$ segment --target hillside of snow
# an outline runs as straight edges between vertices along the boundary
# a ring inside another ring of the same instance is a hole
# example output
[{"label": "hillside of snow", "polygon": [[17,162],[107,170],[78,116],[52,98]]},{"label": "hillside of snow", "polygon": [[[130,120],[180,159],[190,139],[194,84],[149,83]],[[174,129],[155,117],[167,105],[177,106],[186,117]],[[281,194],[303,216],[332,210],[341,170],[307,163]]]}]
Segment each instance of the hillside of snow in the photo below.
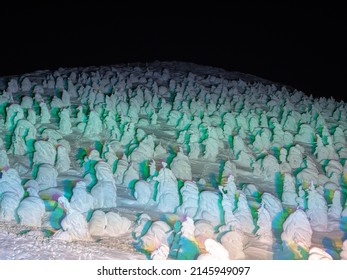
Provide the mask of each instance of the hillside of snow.
[{"label": "hillside of snow", "polygon": [[0,78],[0,259],[300,259],[347,259],[347,226],[346,189],[347,180],[346,147],[347,124],[346,103],[324,98],[316,99],[290,87],[250,75],[221,69],[180,62],[156,62],[152,63],[37,71],[17,76]]}]

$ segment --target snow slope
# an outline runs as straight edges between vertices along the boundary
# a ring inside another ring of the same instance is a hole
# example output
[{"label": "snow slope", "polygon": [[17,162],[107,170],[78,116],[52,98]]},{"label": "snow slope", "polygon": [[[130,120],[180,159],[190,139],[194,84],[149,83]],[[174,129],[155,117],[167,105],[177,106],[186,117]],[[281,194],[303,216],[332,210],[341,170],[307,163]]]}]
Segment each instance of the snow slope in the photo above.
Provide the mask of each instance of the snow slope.
[{"label": "snow slope", "polygon": [[[163,87],[162,92],[157,88],[158,94],[169,103],[173,96],[168,89],[170,81],[187,86],[188,92],[197,84],[212,96],[226,88],[228,98],[234,99],[230,89],[235,89],[238,95],[251,99],[252,94],[260,93],[267,97],[266,103],[253,101],[243,104],[238,113],[244,108],[258,109],[257,115],[263,110],[272,112],[268,102],[272,99],[283,107],[282,94],[301,115],[305,112],[305,107],[312,109],[312,104],[320,104],[329,131],[333,131],[337,124],[346,129],[345,105],[331,101],[332,107],[326,106],[327,100],[316,100],[305,98],[303,93],[261,78],[237,72],[228,72],[221,69],[180,62],[155,62],[148,64],[135,64],[66,69],[61,68],[54,72],[46,70],[25,74],[19,77],[0,77],[0,96],[1,104],[0,125],[1,138],[8,151],[9,165],[18,171],[23,182],[33,178],[32,159],[29,155],[14,155],[9,151],[10,133],[5,127],[6,108],[10,103],[1,97],[8,89],[7,84],[12,79],[23,81],[24,77],[28,77],[33,85],[44,85],[48,80],[56,81],[59,76],[66,80],[75,72],[85,88],[87,84],[99,92],[108,90],[125,94],[124,89],[131,91],[142,87],[151,89],[154,80],[158,87]],[[46,211],[41,228],[32,228],[18,225],[14,222],[0,222],[0,259],[144,259],[149,257],[135,245],[136,241],[133,236],[138,216],[143,213],[147,213],[153,221],[162,220],[173,226],[183,218],[173,214],[164,214],[159,212],[153,204],[143,206],[137,204],[128,186],[117,185],[117,207],[103,210],[118,213],[132,221],[131,229],[126,233],[116,237],[100,237],[90,241],[77,241],[69,242],[53,239],[52,235],[60,229],[60,223],[64,216],[55,201],[57,196],[64,195],[70,198],[73,187],[76,182],[83,179],[84,168],[82,164],[83,157],[92,149],[101,151],[104,143],[111,140],[105,131],[93,139],[83,137],[81,132],[76,129],[75,119],[77,106],[81,104],[80,98],[71,98],[73,133],[63,137],[71,146],[70,158],[71,166],[68,171],[60,173],[57,179],[58,187],[39,193],[46,203]],[[230,137],[226,136],[222,141],[224,146],[219,151],[216,162],[201,158],[190,159],[193,180],[202,183],[201,178],[207,183],[199,185],[200,190],[210,190],[217,193],[220,184],[221,162],[228,160],[234,161],[237,157],[230,146]],[[271,244],[262,243],[255,234],[245,234],[243,243],[246,259],[288,259],[296,257],[284,252],[280,242],[275,241]],[[156,143],[161,143],[167,150],[170,160],[181,145],[176,140],[178,130],[159,116],[157,125],[142,125],[138,123],[134,126],[143,130],[146,135],[154,135]],[[341,228],[341,220],[330,220],[327,232],[313,232],[312,245],[323,248],[337,260],[346,234]],[[236,171],[235,180],[239,190],[247,184],[255,184],[260,194],[267,191],[279,197],[275,182],[265,176],[263,171],[258,174],[248,167],[242,166],[235,160]],[[244,139],[256,159],[260,159],[269,154],[276,155],[278,151],[273,147],[260,152],[253,150],[251,131],[246,131]],[[35,126],[38,131],[38,139],[45,128],[59,129],[59,116],[53,116],[50,124],[40,124],[39,110],[36,110],[38,120]],[[256,225],[257,216],[256,212],[261,203],[258,197],[247,194],[247,198]],[[312,154],[310,145],[294,141],[293,144],[301,144],[305,149],[305,156],[311,156],[321,175],[324,174],[324,164],[319,163]],[[62,97],[59,88],[50,88],[46,84],[43,96],[48,105],[53,96]],[[101,87],[96,80],[107,73],[112,73],[115,79],[111,81],[109,87]],[[22,96],[33,96],[31,91],[24,92],[20,91],[12,94],[15,103],[19,103]],[[342,106],[342,117],[336,120],[331,112]],[[237,106],[237,102],[233,102],[233,108],[226,102],[227,110],[232,111]],[[287,215],[295,210],[295,207],[285,206]],[[122,152],[127,150],[123,145],[117,154],[118,160]],[[161,168],[161,159],[156,162],[157,171]],[[345,186],[342,184],[338,187],[343,191]],[[341,163],[344,163],[344,158],[340,157]],[[148,119],[144,114],[140,118]],[[182,86],[181,92],[186,91]],[[84,80],[81,75],[87,76]]]}]

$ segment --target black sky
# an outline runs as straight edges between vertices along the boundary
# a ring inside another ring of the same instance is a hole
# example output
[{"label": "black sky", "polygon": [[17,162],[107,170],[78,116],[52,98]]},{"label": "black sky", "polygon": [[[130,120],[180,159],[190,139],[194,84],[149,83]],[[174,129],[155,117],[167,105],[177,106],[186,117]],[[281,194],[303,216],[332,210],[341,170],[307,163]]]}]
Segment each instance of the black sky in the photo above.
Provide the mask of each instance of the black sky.
[{"label": "black sky", "polygon": [[344,86],[347,75],[346,66],[346,31],[342,7],[322,6],[303,7],[286,4],[262,7],[248,4],[241,7],[220,2],[196,5],[195,9],[175,2],[146,6],[133,3],[112,5],[103,2],[72,4],[56,2],[48,4],[31,4],[4,7],[0,18],[1,30],[0,76],[24,73],[41,69],[55,69],[59,67],[66,67],[114,64],[128,62],[150,62],[156,60],[179,60],[220,67],[230,70],[253,74],[277,82],[290,85],[314,96],[333,96],[337,99],[347,100]]}]

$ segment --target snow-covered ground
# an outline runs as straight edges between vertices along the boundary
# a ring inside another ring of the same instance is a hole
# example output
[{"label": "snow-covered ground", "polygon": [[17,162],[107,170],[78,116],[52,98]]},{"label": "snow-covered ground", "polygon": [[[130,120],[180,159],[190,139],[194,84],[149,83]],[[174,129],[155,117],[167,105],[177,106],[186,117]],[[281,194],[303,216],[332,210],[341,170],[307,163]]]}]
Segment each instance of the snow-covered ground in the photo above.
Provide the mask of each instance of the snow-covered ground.
[{"label": "snow-covered ground", "polygon": [[[343,193],[340,205],[343,211],[345,201],[344,184],[344,154],[340,153],[338,163],[340,185],[326,170],[330,157],[320,162],[314,152],[315,144],[293,140],[289,143],[277,143],[272,139],[276,133],[271,125],[259,129],[249,128],[251,114],[260,120],[263,111],[267,112],[267,120],[277,119],[284,130],[295,136],[299,130],[299,124],[304,121],[305,113],[309,113],[309,123],[317,135],[322,136],[325,147],[333,145],[335,151],[339,152],[345,148],[343,143],[337,142],[334,131],[338,124],[346,136],[347,125],[345,104],[307,98],[300,92],[251,75],[191,64],[175,62],[157,62],[145,65],[138,64],[68,69],[59,69],[53,73],[49,71],[39,71],[21,76],[0,78],[0,117],[1,149],[8,152],[9,166],[0,166],[4,174],[10,167],[18,170],[23,186],[28,179],[35,179],[37,175],[33,162],[34,151],[28,149],[24,155],[16,154],[13,137],[14,127],[6,128],[7,108],[12,104],[20,104],[24,96],[34,97],[35,85],[43,86],[42,100],[48,105],[52,117],[49,123],[41,123],[42,113],[36,102],[33,106],[37,119],[34,125],[37,131],[36,140],[52,140],[56,148],[63,144],[58,140],[65,139],[69,144],[70,169],[58,172],[57,187],[40,191],[40,197],[46,205],[41,228],[29,227],[18,224],[20,220],[17,215],[13,221],[0,221],[0,259],[148,259],[153,250],[141,247],[141,238],[134,238],[140,214],[147,213],[152,221],[164,221],[173,231],[165,243],[172,249],[169,258],[175,258],[175,240],[181,236],[180,226],[187,216],[174,213],[162,213],[154,201],[141,205],[136,201],[132,187],[135,178],[131,177],[131,184],[117,183],[117,206],[102,208],[104,212],[114,212],[132,222],[125,232],[115,236],[93,236],[91,240],[74,240],[70,242],[54,238],[67,214],[57,202],[59,196],[65,196],[70,200],[76,182],[83,180],[87,185],[94,186],[88,174],[93,170],[86,163],[92,150],[97,150],[100,157],[92,160],[110,162],[105,156],[107,145],[116,140],[118,146],[114,153],[115,162],[112,166],[116,180],[118,166],[123,154],[130,156],[132,148],[136,149],[147,135],[153,135],[155,145],[161,144],[166,151],[166,155],[155,158],[156,175],[162,168],[162,161],[171,162],[181,147],[187,156],[192,144],[189,140],[178,141],[179,133],[188,131],[187,125],[198,115],[181,108],[184,100],[189,106],[192,99],[201,100],[198,106],[204,106],[205,118],[199,115],[200,151],[197,157],[189,158],[192,178],[197,184],[199,192],[208,191],[219,194],[218,185],[224,186],[224,165],[226,161],[231,161],[238,194],[245,191],[254,226],[253,232],[242,233],[244,259],[280,259],[303,258],[284,250],[280,238],[282,223],[277,229],[277,235],[270,243],[265,241],[257,234],[258,210],[262,206],[261,194],[268,192],[281,199],[283,184],[269,174],[272,164],[265,165],[263,159],[270,155],[277,159],[276,166],[282,164],[279,156],[281,147],[287,150],[299,143],[304,149],[303,160],[310,158],[320,177],[313,171],[306,181],[301,181],[295,176],[303,169],[309,170],[307,165],[287,171],[294,177],[296,192],[293,196],[298,196],[298,186],[304,185],[307,200],[311,180],[317,188],[322,186],[328,208],[332,207],[332,196],[337,189],[328,188],[330,180]],[[120,136],[111,135],[105,127],[96,135],[89,137],[85,133],[86,120],[78,120],[77,107],[82,104],[87,118],[90,108],[97,110],[105,126],[107,98],[113,95],[123,96],[117,102],[122,100],[131,104],[133,98],[140,89],[145,93],[143,99],[155,96],[173,105],[178,113],[188,113],[187,123],[179,123],[183,117],[179,116],[175,125],[160,115],[159,102],[154,100],[141,104],[137,115],[122,115],[114,119],[122,134],[123,125],[134,122],[136,142],[122,143]],[[338,259],[345,236],[343,221],[330,218],[326,230],[320,231],[313,230],[311,247],[319,247],[328,252],[334,259]],[[71,133],[60,133],[61,139],[48,139],[43,137],[45,129],[61,132],[60,113],[66,107],[71,108]],[[210,145],[203,136],[206,127],[218,128],[225,135],[220,135],[218,151],[214,160],[212,148],[211,158],[205,157]],[[235,152],[234,135],[240,135],[254,160],[251,165],[237,160],[239,154]],[[236,112],[235,117],[239,116],[237,126],[227,135],[222,116],[227,112]],[[12,78],[21,83],[25,76],[31,80],[30,91],[16,90],[15,85],[7,86]],[[298,131],[285,129],[284,108],[290,112],[298,126]],[[137,167],[138,179],[153,181],[154,176],[148,175],[150,161],[143,169]],[[60,78],[64,88],[71,96],[70,104],[61,103],[62,90],[57,83]],[[256,146],[254,139],[265,130],[273,134],[267,139],[263,139],[263,147]],[[283,203],[283,220],[296,209],[296,205],[287,205]],[[316,110],[323,119],[322,126],[326,127],[329,135],[322,135],[322,127],[317,124]],[[255,185],[257,194],[246,192],[245,187],[250,184]],[[52,108],[52,99],[54,95],[58,100],[60,108]],[[215,235],[210,237],[220,241],[218,227],[215,227]],[[95,91],[93,102],[88,95],[87,90]],[[157,123],[152,122],[153,112],[158,114]],[[88,222],[92,214],[90,211],[84,214]],[[335,143],[328,143],[324,137],[331,137]],[[68,79],[76,87],[68,89]],[[237,217],[239,224],[244,222],[242,215]],[[285,173],[275,167],[274,173]],[[206,248],[202,248],[199,253],[206,253]],[[341,115],[332,114],[339,109]],[[23,118],[28,118],[27,108]],[[219,224],[223,226],[224,216]],[[239,129],[246,124],[247,129]],[[76,97],[71,95],[75,89]],[[277,112],[275,106],[282,108]],[[186,180],[180,180],[182,186]],[[127,164],[133,163],[130,158]]]},{"label": "snow-covered ground", "polygon": [[140,259],[145,259],[144,255],[135,252],[131,244],[132,240],[129,235],[120,236],[116,238],[111,238],[100,240],[93,242],[66,242],[45,237],[45,232],[39,229],[26,227],[5,223],[0,223],[0,259],[5,260],[93,260],[114,260],[119,259],[123,260]]}]

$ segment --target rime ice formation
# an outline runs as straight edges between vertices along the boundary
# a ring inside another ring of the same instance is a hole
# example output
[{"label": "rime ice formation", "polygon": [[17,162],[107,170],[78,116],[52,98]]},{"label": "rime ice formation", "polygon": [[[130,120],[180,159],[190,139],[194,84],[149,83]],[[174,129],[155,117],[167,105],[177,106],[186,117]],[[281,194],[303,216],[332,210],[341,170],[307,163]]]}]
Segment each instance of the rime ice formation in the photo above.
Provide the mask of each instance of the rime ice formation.
[{"label": "rime ice formation", "polygon": [[154,154],[154,158],[157,159],[165,159],[167,156],[167,152],[165,148],[164,148],[160,142],[159,142],[157,146],[155,147]]},{"label": "rime ice formation", "polygon": [[301,124],[299,130],[298,134],[295,136],[294,140],[298,142],[307,143],[305,144],[310,144],[314,142],[315,133],[311,126],[307,124]]},{"label": "rime ice formation", "polygon": [[51,116],[49,111],[47,107],[47,104],[45,102],[41,101],[40,103],[39,101],[39,105],[41,110],[40,120],[41,124],[45,124],[50,123]]},{"label": "rime ice formation", "polygon": [[138,173],[134,166],[133,162],[130,162],[130,163],[127,169],[124,174],[123,181],[123,186],[128,188],[132,188],[133,183],[135,183],[140,178]]},{"label": "rime ice formation", "polygon": [[54,129],[47,128],[43,130],[41,134],[41,138],[42,138],[48,142],[50,142],[53,146],[57,145],[58,141],[63,139],[62,135],[56,130]]},{"label": "rime ice formation", "polygon": [[16,79],[12,78],[7,84],[7,92],[12,93],[17,93],[19,91],[19,87],[18,83]]},{"label": "rime ice formation", "polygon": [[21,138],[17,137],[14,134],[12,141],[12,143],[11,150],[14,155],[25,155],[27,152],[26,145],[25,141]]},{"label": "rime ice formation", "polygon": [[55,146],[50,142],[48,141],[36,141],[34,145],[35,149],[33,161],[36,164],[49,164],[53,166],[55,165],[56,157],[57,154]]},{"label": "rime ice formation", "polygon": [[236,202],[236,186],[234,182],[234,177],[230,174],[228,178],[228,180],[225,186],[223,187],[219,186],[219,189],[222,194],[222,200],[221,205],[223,209],[224,215],[224,221],[225,225],[219,228],[219,231],[222,232],[230,230],[238,230],[242,231],[242,226],[240,222],[239,218],[236,217],[233,212],[237,207]]},{"label": "rime ice formation", "polygon": [[148,228],[146,227],[152,223],[151,217],[148,215],[144,213],[142,213],[138,218],[134,227],[133,236],[137,239],[144,235],[148,229]]},{"label": "rime ice formation", "polygon": [[159,182],[157,189],[158,188],[156,199],[158,209],[163,212],[175,212],[176,208],[179,206],[179,202],[178,183],[176,178],[172,171],[166,167],[167,165],[164,161],[162,164],[163,166],[158,175],[152,179]]},{"label": "rime ice formation", "polygon": [[231,231],[224,234],[221,239],[221,243],[226,250],[228,251],[229,255],[229,259],[245,259],[245,255],[243,251],[243,245],[244,247],[243,240],[243,235],[241,232],[237,231]]},{"label": "rime ice formation", "polygon": [[281,235],[282,242],[286,242],[286,245],[289,247],[294,244],[303,248],[307,250],[311,247],[312,231],[310,223],[304,211],[297,209],[294,213],[290,214],[283,224],[283,232]]},{"label": "rime ice formation", "polygon": [[308,260],[333,260],[332,256],[327,253],[327,252],[320,248],[316,247],[311,247],[309,251],[309,255]]},{"label": "rime ice formation", "polygon": [[14,194],[9,192],[5,192],[1,194],[0,205],[0,221],[10,221],[15,220],[15,212],[20,202],[20,199]]},{"label": "rime ice formation", "polygon": [[151,257],[152,260],[166,260],[168,257],[170,249],[166,244],[161,244],[156,250],[152,252],[150,257]]},{"label": "rime ice formation", "polygon": [[106,215],[107,220],[106,233],[107,235],[115,237],[116,236],[126,233],[130,229],[131,225],[131,221],[125,217],[121,217],[119,214],[112,212],[108,212]]},{"label": "rime ice formation", "polygon": [[24,112],[20,105],[18,104],[13,104],[6,108],[6,119],[5,126],[7,130],[11,129],[16,126],[17,122],[22,119],[24,118]]},{"label": "rime ice formation", "polygon": [[231,203],[230,205],[230,200],[227,195],[223,195],[222,204],[223,209],[224,213],[224,222],[225,224],[220,227],[219,228],[219,232],[225,232],[230,230],[241,231],[242,233],[242,226],[240,220],[238,219],[240,218],[235,216],[231,209],[232,207]]},{"label": "rime ice formation", "polygon": [[31,124],[35,125],[37,120],[36,112],[32,109],[28,109],[28,114],[27,119]]},{"label": "rime ice formation", "polygon": [[191,159],[198,159],[198,158],[200,154],[200,147],[199,143],[193,142],[192,144],[192,142],[189,144],[190,148],[189,157]]},{"label": "rime ice formation", "polygon": [[69,157],[69,153],[67,148],[62,145],[59,145],[57,148],[57,158],[55,166],[58,173],[65,172],[69,170],[70,169],[71,161]]},{"label": "rime ice formation", "polygon": [[309,220],[311,225],[312,229],[318,231],[326,231],[328,226],[328,209],[326,200],[325,200],[323,195],[318,192],[315,188],[315,187],[312,182],[311,185],[308,191],[308,208],[306,211]]},{"label": "rime ice formation", "polygon": [[178,207],[177,212],[177,214],[181,215],[185,215],[193,219],[197,212],[199,205],[199,190],[195,182],[193,181],[186,181],[180,191],[182,199],[182,204]]},{"label": "rime ice formation", "polygon": [[209,221],[213,226],[217,226],[221,224],[221,211],[220,207],[221,197],[218,193],[210,191],[204,191],[200,193],[199,202],[199,206],[196,214],[194,218],[195,219],[200,220],[198,219]]},{"label": "rime ice formation", "polygon": [[231,174],[229,174],[223,187],[220,187],[220,191],[224,194],[226,194],[229,198],[231,200],[232,206],[231,210],[235,210],[236,206],[236,199],[237,187],[235,183],[235,179],[233,175]]},{"label": "rime ice formation", "polygon": [[36,139],[37,131],[34,125],[30,122],[22,119],[18,121],[15,127],[14,134],[15,137],[18,138],[23,138],[26,142],[31,140],[35,140]]},{"label": "rime ice formation", "polygon": [[334,191],[334,195],[332,201],[332,203],[328,210],[328,220],[339,220],[341,216],[343,208],[342,209],[341,198],[341,191],[337,189],[337,190]]},{"label": "rime ice formation", "polygon": [[256,233],[262,241],[268,243],[268,242],[272,243],[273,242],[272,225],[272,218],[268,210],[266,209],[265,204],[262,204],[258,211],[258,215],[257,226],[259,227]]},{"label": "rime ice formation", "polygon": [[347,260],[347,243],[346,239],[343,243],[341,250],[342,248],[342,250],[340,254],[341,259],[343,260]]},{"label": "rime ice formation", "polygon": [[94,211],[92,216],[89,222],[88,223],[88,229],[91,236],[104,236],[106,232],[107,223],[107,219],[106,215],[103,211],[99,210],[95,210],[97,211]]},{"label": "rime ice formation", "polygon": [[303,163],[303,155],[304,151],[303,147],[298,144],[296,145],[291,147],[288,154],[287,159],[292,169],[296,169],[302,167]]},{"label": "rime ice formation", "polygon": [[38,165],[38,168],[37,175],[35,179],[37,182],[39,186],[40,191],[43,190],[57,187],[57,179],[58,173],[55,168],[52,165],[45,163]]},{"label": "rime ice formation", "polygon": [[119,146],[120,145],[118,141],[114,140],[116,141],[112,141],[109,143],[106,142],[104,145],[102,154],[104,159],[110,166],[113,172],[115,169],[117,161],[118,163],[118,158],[116,154],[116,152]]},{"label": "rime ice formation", "polygon": [[153,222],[147,231],[141,238],[142,248],[147,251],[152,253],[153,252],[163,245],[168,245],[168,239],[171,232],[171,227],[166,223],[162,221],[155,221],[157,222]]},{"label": "rime ice formation", "polygon": [[121,139],[121,144],[123,145],[127,145],[131,143],[135,137],[135,128],[133,123],[131,122],[132,123],[127,123],[124,128],[123,133]]},{"label": "rime ice formation", "polygon": [[140,142],[139,146],[134,149],[130,156],[130,160],[135,162],[138,163],[142,163],[143,161],[150,160],[153,158],[154,154],[154,150],[155,146],[153,136],[150,135]]},{"label": "rime ice formation", "polygon": [[59,126],[59,132],[64,135],[71,134],[72,132],[71,128],[72,126],[70,118],[70,110],[69,108],[66,108],[62,109],[59,115],[60,119]]},{"label": "rime ice formation", "polygon": [[269,213],[272,221],[280,216],[283,210],[283,208],[280,200],[271,194],[266,192],[262,194],[262,203],[264,206],[266,210],[268,210]]},{"label": "rime ice formation", "polygon": [[70,97],[69,91],[68,93],[65,89],[63,89],[62,98],[62,102],[64,107],[68,107],[71,106]]},{"label": "rime ice formation", "polygon": [[150,118],[150,124],[153,125],[157,125],[157,121],[158,117],[156,113],[154,112],[153,112]]},{"label": "rime ice formation", "polygon": [[242,138],[238,135],[235,135],[233,138],[233,152],[236,157],[240,152],[243,152],[247,154],[251,154],[252,153],[250,149],[246,144]]},{"label": "rime ice formation", "polygon": [[187,217],[185,221],[182,222],[182,225],[179,233],[179,237],[177,253],[176,259],[183,260],[196,259],[200,251],[199,250],[196,238],[195,237],[195,227],[193,219],[189,217]]},{"label": "rime ice formation", "polygon": [[1,171],[0,184],[0,194],[7,193],[5,192],[10,192],[16,195],[17,197],[22,198],[24,194],[24,190],[21,184],[21,179],[16,169],[10,168],[7,170],[3,170]]},{"label": "rime ice formation", "polygon": [[292,171],[292,169],[290,165],[287,160],[287,157],[288,153],[287,149],[283,148],[281,148],[280,151],[279,159],[280,163],[280,168],[281,172],[286,173],[291,173]]},{"label": "rime ice formation", "polygon": [[109,181],[100,181],[93,187],[91,191],[91,195],[93,196],[95,202],[94,207],[97,208],[109,208],[116,207],[117,203],[116,201],[117,197],[117,191],[116,186],[113,182]]},{"label": "rime ice formation", "polygon": [[84,123],[86,119],[86,116],[83,111],[83,107],[81,105],[77,107],[77,116],[75,120],[77,124],[78,123],[79,124],[80,123]]},{"label": "rime ice formation", "polygon": [[[329,160],[328,164],[325,167],[325,172],[327,176],[333,182],[337,184],[340,182],[338,177],[340,176],[343,171],[343,167],[339,160]],[[336,179],[333,177],[337,177]]]},{"label": "rime ice formation", "polygon": [[29,78],[27,77],[25,77],[21,82],[21,87],[22,91],[24,91],[25,92],[30,90],[32,86],[32,84]]},{"label": "rime ice formation", "polygon": [[152,177],[156,176],[158,174],[157,171],[156,167],[156,163],[154,159],[153,158],[149,164],[149,176]]},{"label": "rime ice formation", "polygon": [[180,148],[176,156],[172,161],[170,165],[170,168],[173,173],[176,177],[177,178],[185,181],[186,180],[192,180],[192,176],[191,167],[189,159],[185,154],[184,156],[183,150]]},{"label": "rime ice formation", "polygon": [[321,163],[322,161],[329,160],[339,160],[339,157],[335,149],[331,140],[329,141],[325,144],[322,139],[319,135],[317,135],[317,139],[316,148],[314,154],[315,156],[316,154],[317,161]]},{"label": "rime ice formation", "polygon": [[95,167],[95,171],[96,179],[99,181],[109,181],[114,182],[114,180],[112,170],[109,164],[103,161],[100,161],[96,163]]},{"label": "rime ice formation", "polygon": [[303,164],[305,167],[303,170],[296,175],[297,182],[302,185],[307,186],[313,181],[313,182],[317,183],[321,181],[320,177],[321,176],[322,179],[323,174],[320,175],[318,170],[315,163],[314,162],[310,157],[306,156],[306,158],[303,162]]},{"label": "rime ice formation", "polygon": [[135,183],[134,190],[134,196],[138,203],[144,205],[155,201],[153,199],[154,193],[154,185],[150,182],[149,182],[141,180]]},{"label": "rime ice formation", "polygon": [[20,224],[22,225],[36,227],[41,227],[42,219],[45,213],[45,206],[43,201],[38,194],[39,188],[38,184],[35,180],[31,180],[26,183],[27,189],[29,196],[22,200],[19,205],[17,211],[18,216],[20,220]]},{"label": "rime ice formation", "polygon": [[247,195],[245,196],[257,197],[259,196],[261,192],[260,193],[259,189],[256,185],[252,184],[247,184],[243,186],[242,191]]},{"label": "rime ice formation", "polygon": [[15,169],[10,168],[6,171],[1,171],[0,184],[0,221],[10,221],[15,220],[15,216],[16,210],[20,202],[24,195],[24,190],[21,184],[21,180],[18,173]]},{"label": "rime ice formation", "polygon": [[306,193],[303,188],[302,185],[299,185],[298,190],[298,196],[297,201],[298,207],[300,207],[302,209],[306,210],[307,208],[307,200]]},{"label": "rime ice formation", "polygon": [[285,173],[283,176],[283,184],[282,203],[285,204],[286,204],[290,206],[295,207],[297,206],[297,200],[298,196],[296,192],[294,180],[293,176],[290,175],[292,174]]},{"label": "rime ice formation", "polygon": [[207,239],[205,242],[205,246],[207,253],[199,255],[198,260],[229,260],[229,253],[223,246],[223,245],[212,239]]},{"label": "rime ice formation", "polygon": [[26,120],[20,119],[15,126],[14,132],[12,137],[12,144],[10,148],[13,154],[18,155],[25,155],[28,151],[28,142],[36,139],[36,136],[37,132],[35,126],[30,122]]},{"label": "rime ice formation", "polygon": [[235,164],[233,163],[229,160],[225,161],[222,174],[222,180],[227,180],[227,177],[228,179],[230,175],[234,175],[234,177],[237,173]]},{"label": "rime ice formation", "polygon": [[122,186],[124,178],[124,174],[127,170],[129,166],[126,155],[123,155],[121,159],[117,162],[116,170],[114,174],[115,183]]},{"label": "rime ice formation", "polygon": [[87,241],[91,239],[89,231],[87,222],[84,216],[77,210],[71,207],[70,202],[64,197],[62,196],[57,200],[66,212],[66,216],[61,223],[62,229],[55,233],[54,238],[70,242],[74,240],[83,240]]},{"label": "rime ice formation", "polygon": [[[326,241],[345,234],[347,214],[344,193],[347,181],[347,105],[330,98],[314,98],[299,91],[249,75],[181,62],[155,62],[144,64],[129,64],[109,66],[39,71],[18,76],[0,78],[0,220],[45,228],[50,231],[59,231],[55,236],[67,240],[89,240],[88,232],[98,238],[129,238],[131,234],[152,259],[190,259],[206,252],[205,241],[210,238],[222,243],[231,259],[271,257],[263,252],[273,244],[276,250],[282,232],[282,252],[274,252],[273,256],[294,248],[297,252],[285,257],[296,258],[302,247],[308,252],[310,246],[311,227],[313,232],[312,247],[324,248]],[[64,194],[71,202],[62,202],[67,209],[66,218],[55,201]],[[312,250],[311,258],[321,258],[320,253]],[[333,247],[331,255],[336,257],[339,252]]]},{"label": "rime ice formation", "polygon": [[209,222],[205,220],[201,219],[202,220],[197,220],[195,223],[195,229],[194,234],[195,238],[197,241],[200,251],[206,250],[205,245],[205,241],[208,239],[213,239],[215,238],[214,229],[213,225]]},{"label": "rime ice formation", "polygon": [[87,191],[85,182],[81,181],[77,182],[73,189],[73,193],[70,202],[71,207],[82,213],[86,213],[94,208],[94,200],[93,196],[89,193]]},{"label": "rime ice formation", "polygon": [[63,103],[61,99],[56,96],[54,96],[50,103],[50,107],[53,109],[61,109],[63,107]]},{"label": "rime ice formation", "polygon": [[0,170],[1,170],[5,169],[9,167],[9,159],[5,150],[0,150]]},{"label": "rime ice formation", "polygon": [[94,200],[94,206],[97,210],[97,208],[109,208],[116,207],[117,203],[116,201],[117,197],[117,187],[113,175],[111,168],[106,162],[100,161],[95,165],[95,171],[97,182],[93,187],[91,191],[91,195],[93,196]]},{"label": "rime ice formation", "polygon": [[215,162],[219,151],[219,141],[218,137],[215,132],[213,128],[209,126],[208,129],[208,136],[202,143],[205,147],[205,149],[203,157],[206,160]]},{"label": "rime ice formation", "polygon": [[275,182],[277,176],[279,175],[280,171],[280,166],[276,158],[272,155],[267,155],[261,162],[261,170],[264,175],[265,175],[265,179],[269,180],[271,182]]},{"label": "rime ice formation", "polygon": [[253,233],[255,227],[254,224],[252,214],[247,202],[246,195],[242,192],[240,191],[237,205],[237,209],[235,211],[235,216],[241,223],[241,227],[243,232],[249,233]]},{"label": "rime ice formation", "polygon": [[[256,161],[255,157],[250,153],[244,152],[246,151],[241,150],[236,156],[236,160],[234,160],[234,163],[242,168],[252,169],[253,170],[255,168],[254,165]],[[260,173],[260,170],[259,171]]]},{"label": "rime ice formation", "polygon": [[95,137],[99,135],[101,133],[102,129],[102,122],[100,118],[99,113],[94,110],[90,111],[87,124],[84,131],[84,136],[87,137]]}]

